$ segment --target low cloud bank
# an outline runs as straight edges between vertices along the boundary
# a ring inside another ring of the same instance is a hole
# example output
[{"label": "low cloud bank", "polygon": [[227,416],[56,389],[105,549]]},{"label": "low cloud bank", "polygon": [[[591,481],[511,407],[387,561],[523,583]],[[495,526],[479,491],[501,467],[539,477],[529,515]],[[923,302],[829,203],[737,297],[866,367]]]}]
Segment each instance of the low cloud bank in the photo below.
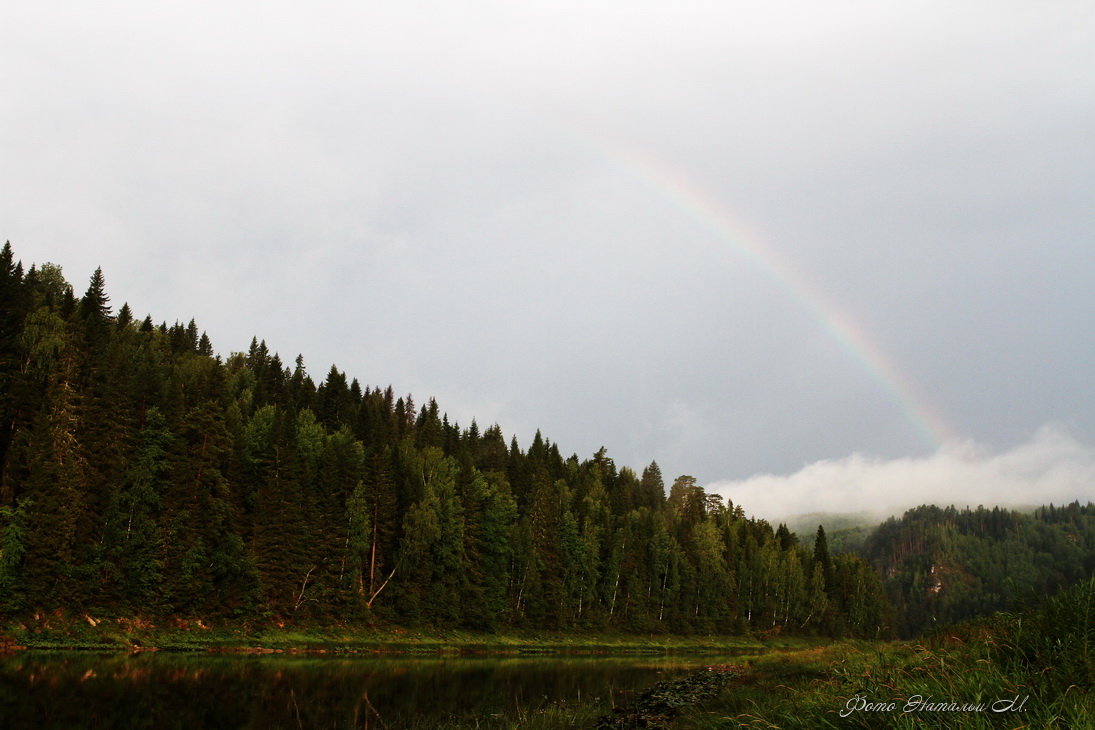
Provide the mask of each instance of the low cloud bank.
[{"label": "low cloud bank", "polygon": [[706,485],[707,492],[718,493],[743,507],[746,513],[772,520],[813,512],[871,512],[894,515],[918,504],[1023,506],[1095,500],[1095,447],[1080,443],[1059,426],[1044,426],[1027,442],[1002,453],[992,453],[972,442],[943,448],[931,457],[886,460],[856,454],[840,459],[819,461],[787,476],[764,474],[737,481],[720,481]]}]

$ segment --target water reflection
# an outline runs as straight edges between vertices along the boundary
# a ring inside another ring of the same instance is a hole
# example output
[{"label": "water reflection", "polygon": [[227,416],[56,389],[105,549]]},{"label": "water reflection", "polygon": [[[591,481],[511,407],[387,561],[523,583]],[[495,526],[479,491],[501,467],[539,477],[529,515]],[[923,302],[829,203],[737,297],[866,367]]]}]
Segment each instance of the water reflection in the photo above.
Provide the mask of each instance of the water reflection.
[{"label": "water reflection", "polygon": [[636,691],[711,659],[657,659],[628,657],[448,658],[148,654],[128,655],[69,652],[20,652],[0,658],[0,727],[7,728],[288,728],[434,728],[446,725],[511,726],[516,720],[567,706],[597,706],[602,712],[626,700]]}]

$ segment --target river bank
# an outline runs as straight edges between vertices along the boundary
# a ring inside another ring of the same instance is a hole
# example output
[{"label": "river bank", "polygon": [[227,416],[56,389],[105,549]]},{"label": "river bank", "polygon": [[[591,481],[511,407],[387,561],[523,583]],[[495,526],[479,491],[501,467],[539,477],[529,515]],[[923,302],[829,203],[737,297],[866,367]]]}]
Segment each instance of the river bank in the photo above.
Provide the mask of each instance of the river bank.
[{"label": "river bank", "polygon": [[405,654],[614,654],[629,655],[757,653],[774,649],[791,650],[826,644],[826,639],[803,637],[702,636],[587,632],[554,632],[540,631],[493,633],[423,628],[350,624],[296,626],[269,622],[212,622],[197,618],[96,617],[90,614],[56,614],[0,623],[0,651],[31,649],[60,650],[191,651],[234,653]]}]

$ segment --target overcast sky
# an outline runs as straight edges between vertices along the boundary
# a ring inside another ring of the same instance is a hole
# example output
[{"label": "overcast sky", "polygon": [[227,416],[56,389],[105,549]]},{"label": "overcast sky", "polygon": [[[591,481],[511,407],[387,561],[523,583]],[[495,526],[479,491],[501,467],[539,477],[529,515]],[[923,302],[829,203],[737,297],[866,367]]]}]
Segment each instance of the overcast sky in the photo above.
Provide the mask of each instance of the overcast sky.
[{"label": "overcast sky", "polygon": [[195,318],[222,354],[244,349],[256,334],[289,363],[300,352],[317,382],[334,363],[362,382],[437,401],[460,424],[497,422],[526,446],[535,430],[585,458],[604,445],[619,464],[640,469],[655,458],[669,477],[687,473],[765,514],[886,504],[893,493],[960,500],[975,473],[999,486],[998,498],[1022,503],[1095,497],[1095,56],[1095,5],[1089,2],[579,3],[191,2],[5,3],[0,11],[1,232],[25,263],[54,261],[81,292],[94,268],[102,265],[113,301],[167,322]]}]

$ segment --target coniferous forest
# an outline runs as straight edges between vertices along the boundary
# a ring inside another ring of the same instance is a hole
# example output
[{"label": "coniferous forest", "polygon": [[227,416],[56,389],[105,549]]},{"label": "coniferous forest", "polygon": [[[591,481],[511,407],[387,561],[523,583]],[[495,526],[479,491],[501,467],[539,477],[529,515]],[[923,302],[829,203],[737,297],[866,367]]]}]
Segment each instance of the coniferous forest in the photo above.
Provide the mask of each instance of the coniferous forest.
[{"label": "coniferous forest", "polygon": [[[452,423],[433,400],[417,405],[411,395],[362,383],[333,367],[317,383],[299,356],[288,364],[256,338],[246,352],[221,357],[196,323],[158,323],[112,303],[100,270],[78,294],[53,264],[24,268],[7,244],[0,257],[0,612],[12,616],[60,609],[116,616],[137,615],[311,623],[360,622],[486,630],[525,629],[697,633],[787,632],[876,637],[923,628],[934,561],[912,544],[921,532],[952,551],[962,540],[943,530],[901,531],[895,522],[881,526],[864,554],[830,554],[823,529],[803,540],[709,494],[690,476],[667,478],[653,461],[640,472],[614,463],[603,448],[588,458],[566,456],[539,432],[527,447],[506,438],[501,426]],[[1051,545],[1081,533],[1081,548],[1050,582],[1057,588],[1091,574],[1095,517],[1090,507],[1077,507],[1024,530]],[[968,589],[954,618],[999,607],[999,581],[984,577],[986,588]],[[994,514],[979,530],[1020,542],[1016,520]],[[1038,573],[1039,558],[1013,548],[1024,572]]]},{"label": "coniferous forest", "polygon": [[953,507],[922,506],[909,511],[899,518],[889,518],[871,532],[859,552],[868,558],[884,578],[888,600],[898,608],[896,628],[898,635],[914,636],[936,625],[946,625],[998,611],[1017,611],[1037,604],[1040,600],[1095,575],[1095,504],[1074,502],[1069,505],[1040,507],[1028,514],[996,507],[958,510]]}]

